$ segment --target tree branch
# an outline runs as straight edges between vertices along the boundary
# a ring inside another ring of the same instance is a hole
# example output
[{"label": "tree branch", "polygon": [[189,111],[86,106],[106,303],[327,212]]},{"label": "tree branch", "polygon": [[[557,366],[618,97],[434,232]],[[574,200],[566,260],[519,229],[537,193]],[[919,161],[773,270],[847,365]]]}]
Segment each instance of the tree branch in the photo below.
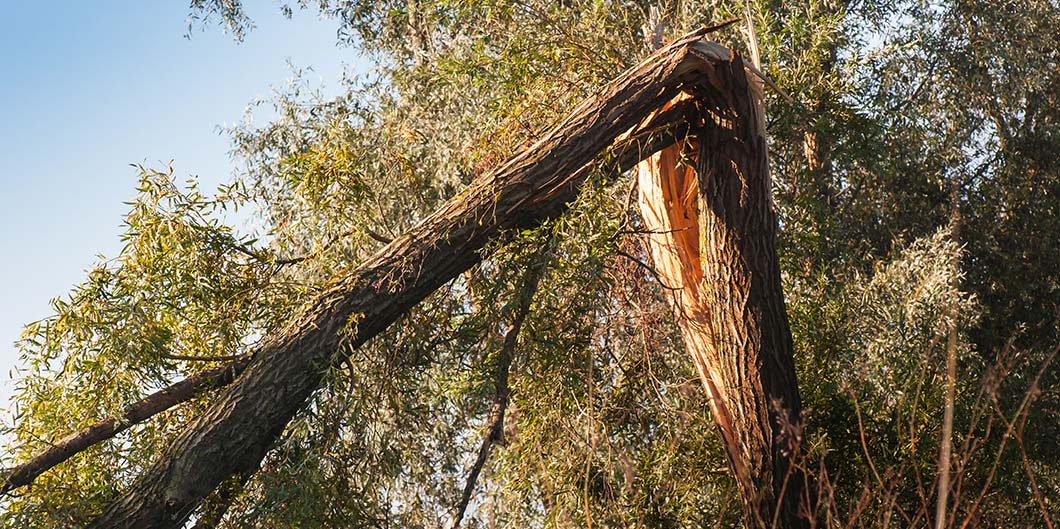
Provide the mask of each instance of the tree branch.
[{"label": "tree branch", "polygon": [[510,369],[521,329],[529,312],[541,278],[547,265],[548,256],[542,256],[533,263],[524,274],[517,308],[499,354],[495,393],[488,423],[488,429],[478,452],[477,458],[468,475],[461,499],[453,510],[449,529],[458,529],[474,491],[479,474],[487,461],[493,444],[503,444],[503,435],[504,419],[510,393],[509,384]]},{"label": "tree branch", "polygon": [[133,426],[175,406],[185,402],[206,391],[227,385],[246,369],[252,358],[248,355],[234,357],[227,365],[199,373],[158,391],[126,407],[121,416],[108,418],[85,427],[58,440],[49,448],[25,463],[2,471],[4,481],[0,488],[0,494],[6,494],[18,488],[29,485],[40,475],[94,445],[111,438]]}]

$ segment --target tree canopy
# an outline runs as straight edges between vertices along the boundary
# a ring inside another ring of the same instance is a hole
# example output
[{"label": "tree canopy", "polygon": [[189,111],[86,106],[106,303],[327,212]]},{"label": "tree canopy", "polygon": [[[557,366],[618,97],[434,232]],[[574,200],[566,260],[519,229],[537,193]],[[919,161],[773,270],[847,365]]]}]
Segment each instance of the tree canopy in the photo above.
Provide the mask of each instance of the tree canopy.
[{"label": "tree canopy", "polygon": [[[948,355],[955,359],[951,478],[946,527],[1051,526],[1060,515],[1060,387],[1052,364],[1060,339],[1060,100],[1060,8],[1055,1],[787,2],[413,0],[368,2],[288,2],[280,8],[313,10],[335,20],[339,45],[363,49],[375,66],[369,76],[344,79],[345,94],[325,99],[302,81],[271,101],[276,118],[265,126],[246,124],[229,130],[240,167],[230,184],[208,193],[164,168],[141,167],[139,194],[127,213],[122,253],[92,268],[83,284],[53,304],[54,315],[26,327],[4,468],[24,463],[66,434],[114,416],[158,389],[231,363],[286,326],[307,302],[335,287],[342,274],[409,230],[455,194],[543,135],[578,103],[654,51],[645,27],[662,27],[664,41],[750,12],[765,73],[785,94],[767,91],[769,151],[782,278],[804,411],[800,467],[816,482],[818,527],[935,527]],[[741,522],[739,496],[697,376],[666,298],[669,286],[653,268],[645,225],[633,199],[636,175],[598,164],[564,214],[532,229],[512,228],[481,252],[481,262],[434,292],[373,339],[349,348],[270,448],[260,467],[225,481],[191,516],[200,527],[438,527],[459,519],[464,527],[733,527]],[[125,490],[219,394],[209,390],[78,454],[3,498],[0,520],[9,527],[85,526]],[[239,0],[192,0],[193,19],[219,23],[239,39],[253,27]],[[710,36],[733,49],[747,48],[742,21]],[[257,230],[224,225],[225,210],[251,210]]]}]

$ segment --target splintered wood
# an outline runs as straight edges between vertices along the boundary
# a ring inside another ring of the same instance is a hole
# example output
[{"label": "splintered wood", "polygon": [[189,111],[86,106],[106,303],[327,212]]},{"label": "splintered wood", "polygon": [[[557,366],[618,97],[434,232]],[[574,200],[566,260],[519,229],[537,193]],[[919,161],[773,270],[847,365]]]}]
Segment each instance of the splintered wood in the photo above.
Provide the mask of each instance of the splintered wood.
[{"label": "splintered wood", "polygon": [[693,140],[672,145],[643,160],[636,168],[639,192],[639,204],[655,269],[664,287],[664,292],[675,312],[685,345],[708,395],[712,413],[728,445],[735,446],[735,440],[717,350],[712,344],[707,322],[709,308],[703,293],[703,272],[700,252],[699,189],[695,167],[684,157],[699,150]]},{"label": "splintered wood", "polygon": [[[633,168],[646,156],[659,152],[639,165],[641,204],[651,236],[652,256],[676,307],[687,348],[706,387],[743,503],[747,528],[803,528],[812,488],[789,458],[797,449],[800,405],[775,247],[776,220],[770,201],[759,81],[749,77],[738,53],[704,39],[716,27],[699,29],[667,45],[584,100],[533,143],[476,180],[403,235],[391,241],[366,260],[343,271],[285,325],[256,345],[245,368],[157,457],[88,527],[97,529],[182,528],[210,493],[231,477],[253,475],[290,422],[325,381],[330,369],[346,360],[351,351],[378,335],[430,294],[480,261],[483,248],[507,232],[533,228],[564,213],[594,170],[615,176]],[[61,459],[53,458],[37,465],[34,477]],[[681,139],[694,129],[697,145]],[[691,166],[678,164],[684,152],[689,154]]]}]

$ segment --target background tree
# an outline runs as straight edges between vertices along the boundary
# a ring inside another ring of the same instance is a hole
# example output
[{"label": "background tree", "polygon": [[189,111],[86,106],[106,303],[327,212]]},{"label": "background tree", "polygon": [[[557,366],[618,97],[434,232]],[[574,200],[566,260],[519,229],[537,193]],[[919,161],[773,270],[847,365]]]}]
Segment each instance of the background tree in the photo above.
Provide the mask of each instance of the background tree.
[{"label": "background tree", "polygon": [[[769,127],[781,264],[806,415],[803,467],[820,483],[819,526],[934,526],[947,328],[959,328],[953,482],[947,526],[1050,526],[1060,513],[1057,376],[1049,366],[1059,338],[1060,294],[1056,278],[1060,200],[1057,51],[1060,10],[1052,1],[966,2],[760,2],[751,4],[767,73],[794,101],[769,96]],[[641,29],[655,5],[667,22],[667,37],[745,13],[739,3],[578,1],[536,2],[425,0],[366,4],[324,1],[285,6],[317,10],[336,19],[340,44],[361,47],[378,66],[368,78],[348,79],[346,95],[325,101],[301,83],[272,101],[279,117],[267,126],[231,130],[242,169],[231,184],[210,197],[174,181],[170,172],[144,169],[121,255],[92,269],[84,284],[55,305],[55,316],[27,327],[7,465],[25,460],[59,436],[111,415],[150,392],[249,349],[334,278],[523,145],[578,101],[649,53]],[[460,502],[495,408],[501,366],[510,362],[502,441],[488,453],[462,526],[727,526],[739,524],[739,503],[702,395],[656,275],[646,269],[645,233],[630,197],[632,176],[620,175],[615,185],[592,181],[563,218],[491,248],[480,265],[434,294],[381,336],[361,347],[299,413],[256,473],[236,478],[209,499],[196,519],[222,527],[437,527]],[[84,524],[124,488],[213,397],[209,393],[78,455],[5,500],[3,522],[14,527],[69,527]],[[238,1],[195,0],[192,13],[221,21],[238,37],[250,24]],[[217,221],[219,210],[254,207],[264,224],[259,234],[243,235]],[[542,252],[548,255],[528,306],[524,270]],[[740,49],[745,38],[732,29],[713,38]]]}]

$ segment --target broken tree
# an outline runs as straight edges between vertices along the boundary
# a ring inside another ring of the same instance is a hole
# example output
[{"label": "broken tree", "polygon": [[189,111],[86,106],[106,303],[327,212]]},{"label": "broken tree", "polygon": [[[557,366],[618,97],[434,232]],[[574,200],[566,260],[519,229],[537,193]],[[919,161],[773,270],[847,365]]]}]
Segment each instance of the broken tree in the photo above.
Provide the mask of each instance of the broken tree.
[{"label": "broken tree", "polygon": [[804,473],[792,463],[801,438],[800,418],[801,406],[795,375],[792,341],[784,305],[775,241],[776,217],[773,211],[766,148],[761,79],[749,78],[739,61],[716,66],[710,85],[680,96],[674,104],[693,96],[699,103],[701,123],[694,138],[667,147],[639,163],[637,170],[642,218],[649,233],[649,245],[659,278],[665,283],[686,347],[705,388],[742,501],[747,528],[808,526],[812,502]]},{"label": "broken tree", "polygon": [[[700,312],[695,324],[682,323],[689,349],[703,377],[744,503],[749,526],[800,526],[805,495],[801,475],[790,471],[789,460],[796,446],[799,404],[774,247],[775,220],[769,202],[758,92],[738,54],[703,40],[704,28],[666,46],[586,100],[538,141],[477,181],[407,233],[387,245],[310,304],[280,332],[262,341],[243,372],[91,526],[181,528],[205,496],[231,476],[251,474],[330,367],[344,360],[343,353],[373,337],[434,290],[479,261],[478,250],[506,230],[531,227],[563,213],[590,172],[603,162],[612,175],[632,168],[648,155],[693,138],[699,185],[698,241],[687,242],[690,259],[678,271],[696,284]],[[661,175],[671,169],[652,160]]]}]

